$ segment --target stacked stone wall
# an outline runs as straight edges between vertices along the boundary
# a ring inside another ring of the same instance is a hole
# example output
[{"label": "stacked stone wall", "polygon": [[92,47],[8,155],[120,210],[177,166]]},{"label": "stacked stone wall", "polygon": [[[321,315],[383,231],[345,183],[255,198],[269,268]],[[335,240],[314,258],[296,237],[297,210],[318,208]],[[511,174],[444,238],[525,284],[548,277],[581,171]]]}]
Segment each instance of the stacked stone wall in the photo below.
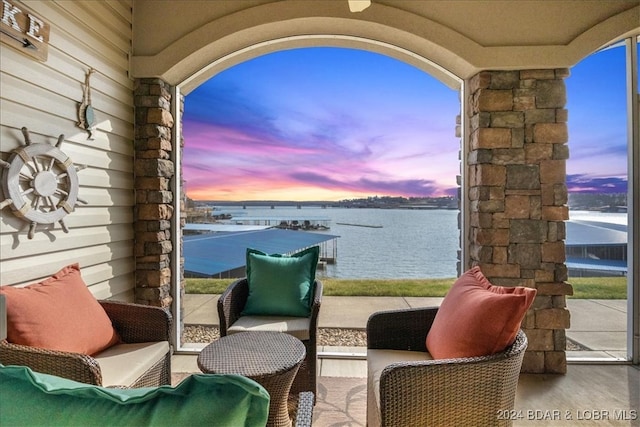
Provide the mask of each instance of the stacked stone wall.
[{"label": "stacked stone wall", "polygon": [[175,166],[171,159],[171,153],[173,149],[172,134],[174,119],[171,113],[171,88],[160,79],[140,79],[135,82],[134,96],[135,114],[135,180],[136,204],[134,209],[135,227],[135,249],[136,273],[135,302],[144,304],[165,307],[170,307],[172,302],[171,291],[171,256],[173,249],[171,223],[174,195],[171,188],[171,181],[175,174]]},{"label": "stacked stone wall", "polygon": [[568,156],[568,143],[565,78],[569,75],[567,69],[516,71],[483,71],[469,80],[468,116],[470,129],[467,159],[469,187],[469,233],[468,237],[470,264],[480,266],[483,272],[494,284],[504,286],[525,286],[537,289],[537,298],[521,324],[530,341],[523,365],[523,372],[566,373],[566,330],[569,326],[569,312],[566,307],[566,295],[572,294],[572,288],[567,282],[567,271],[565,263],[565,222],[568,218],[566,175],[566,160]]}]

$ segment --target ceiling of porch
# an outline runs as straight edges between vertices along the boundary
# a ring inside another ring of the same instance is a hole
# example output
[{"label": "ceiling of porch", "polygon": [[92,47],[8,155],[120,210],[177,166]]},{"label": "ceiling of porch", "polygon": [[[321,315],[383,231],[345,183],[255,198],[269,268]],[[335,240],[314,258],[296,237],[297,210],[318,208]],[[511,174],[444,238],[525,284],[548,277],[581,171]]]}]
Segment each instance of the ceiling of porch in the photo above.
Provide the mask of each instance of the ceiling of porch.
[{"label": "ceiling of porch", "polygon": [[457,85],[457,78],[465,79],[484,69],[523,69],[571,67],[594,51],[623,36],[637,33],[640,28],[640,0],[533,0],[529,1],[463,0],[422,1],[408,0],[373,0],[372,5],[362,12],[350,13],[347,0],[256,0],[203,2],[190,0],[158,2],[151,0],[134,0],[134,27],[132,69],[133,77],[159,77],[171,84],[187,83],[182,92],[187,92],[221,70],[259,55],[282,49],[312,46],[335,46],[367,49],[392,56],[423,69],[451,86]]}]

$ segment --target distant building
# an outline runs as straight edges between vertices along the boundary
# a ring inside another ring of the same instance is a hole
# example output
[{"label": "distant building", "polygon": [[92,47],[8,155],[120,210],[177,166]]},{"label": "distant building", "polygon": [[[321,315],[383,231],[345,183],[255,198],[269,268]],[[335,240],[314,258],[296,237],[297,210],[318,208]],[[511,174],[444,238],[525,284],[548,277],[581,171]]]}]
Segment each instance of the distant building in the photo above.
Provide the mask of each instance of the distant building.
[{"label": "distant building", "polygon": [[627,225],[594,221],[576,220],[566,221],[566,263],[570,277],[619,276],[627,276],[627,261]]}]

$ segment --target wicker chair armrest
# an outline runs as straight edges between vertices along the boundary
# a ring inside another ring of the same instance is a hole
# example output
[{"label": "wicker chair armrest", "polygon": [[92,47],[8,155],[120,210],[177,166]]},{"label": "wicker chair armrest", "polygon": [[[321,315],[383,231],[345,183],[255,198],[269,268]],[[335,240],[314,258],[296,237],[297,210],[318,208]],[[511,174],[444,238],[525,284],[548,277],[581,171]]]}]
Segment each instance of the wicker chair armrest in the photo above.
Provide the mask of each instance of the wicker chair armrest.
[{"label": "wicker chair armrest", "polygon": [[117,331],[124,342],[129,343],[145,342],[170,341],[171,333],[172,317],[169,311],[163,308],[159,307],[115,301],[105,300],[99,300],[100,303],[111,320],[114,327]]},{"label": "wicker chair armrest", "polygon": [[[527,343],[526,337],[521,330],[514,343],[502,352],[490,356],[395,363],[386,367],[380,377],[380,407],[382,419],[393,420],[393,425],[408,425],[419,420],[418,424],[431,425],[439,425],[449,423],[456,425],[464,424],[465,420],[473,419],[481,425],[499,425],[497,416],[500,411],[513,408],[519,374]],[[399,389],[405,398],[398,399]]]},{"label": "wicker chair armrest", "polygon": [[10,343],[3,339],[0,343],[0,363],[7,365],[21,365],[30,367],[34,371],[66,378],[84,383],[98,385],[102,385],[102,375],[98,362],[92,357],[84,354],[49,350],[33,347]]},{"label": "wicker chair armrest", "polygon": [[225,336],[227,332],[228,327],[238,320],[245,305],[248,297],[248,282],[246,278],[242,278],[230,284],[220,297],[217,304],[220,324],[220,332],[221,336]]},{"label": "wicker chair armrest", "polygon": [[323,286],[321,281],[315,280],[312,287],[313,291],[313,297],[310,309],[310,339],[315,341],[315,337],[317,332],[317,327],[319,319],[319,313],[321,305],[322,300]]},{"label": "wicker chair armrest", "polygon": [[374,349],[386,349],[420,351],[426,351],[426,337],[436,315],[438,307],[407,309],[384,311],[373,313],[368,320],[367,325],[367,348]]}]

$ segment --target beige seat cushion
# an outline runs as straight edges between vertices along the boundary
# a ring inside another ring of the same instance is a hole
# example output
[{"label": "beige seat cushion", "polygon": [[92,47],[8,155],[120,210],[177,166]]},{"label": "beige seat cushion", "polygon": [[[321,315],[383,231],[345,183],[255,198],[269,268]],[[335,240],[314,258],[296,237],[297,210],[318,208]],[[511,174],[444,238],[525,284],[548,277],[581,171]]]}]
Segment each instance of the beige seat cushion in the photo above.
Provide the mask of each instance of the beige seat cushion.
[{"label": "beige seat cushion", "polygon": [[163,359],[169,351],[170,347],[168,342],[164,341],[162,342],[134,343],[129,344],[125,343],[115,345],[107,349],[96,356],[94,356],[100,366],[103,379],[103,386],[107,387],[114,386],[128,386],[134,383],[140,377],[159,361]]},{"label": "beige seat cushion", "polygon": [[384,369],[391,364],[399,362],[409,362],[429,360],[433,359],[429,353],[424,352],[395,350],[373,349],[367,349],[367,364],[368,368],[367,383],[367,388],[374,391],[376,403],[376,408],[368,408],[369,418],[373,425],[380,425],[380,378]]},{"label": "beige seat cushion", "polygon": [[306,317],[266,316],[242,316],[227,329],[228,334],[250,331],[273,331],[286,333],[295,337],[302,341],[309,340],[310,318]]}]

